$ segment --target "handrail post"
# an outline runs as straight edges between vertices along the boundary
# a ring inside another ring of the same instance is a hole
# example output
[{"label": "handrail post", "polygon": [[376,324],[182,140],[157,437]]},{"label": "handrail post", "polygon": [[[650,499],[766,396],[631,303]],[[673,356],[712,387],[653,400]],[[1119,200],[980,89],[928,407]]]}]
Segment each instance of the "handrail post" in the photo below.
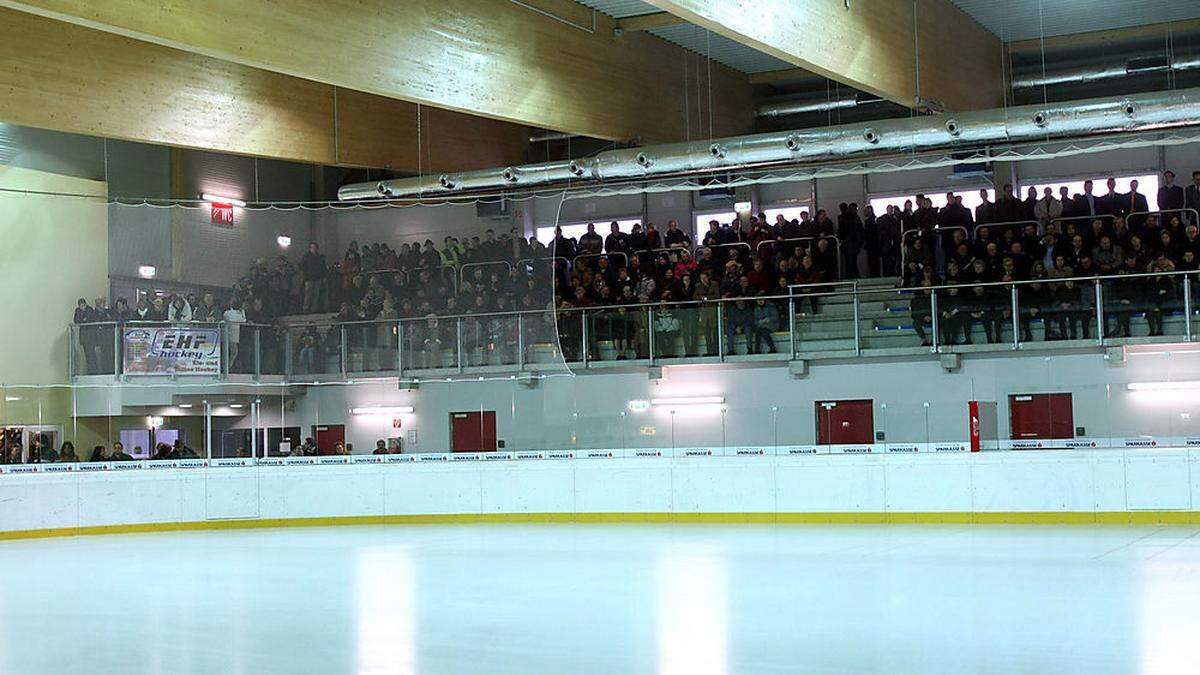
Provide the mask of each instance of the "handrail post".
[{"label": "handrail post", "polygon": [[581,357],[584,368],[587,368],[589,364],[589,336],[587,312],[581,309],[580,314],[582,326],[581,327]]},{"label": "handrail post", "polygon": [[462,339],[462,319],[456,319],[456,337],[457,359],[458,369],[461,374],[464,370],[463,342]]},{"label": "handrail post", "polygon": [[724,314],[723,307],[724,303],[717,301],[717,318],[716,316],[717,327],[718,356],[720,362],[725,362],[726,351],[724,325]]},{"label": "handrail post", "polygon": [[113,363],[114,377],[118,377],[121,373],[122,357],[121,351],[120,328],[120,324],[113,323]]},{"label": "handrail post", "polygon": [[404,340],[403,321],[398,318],[396,322],[397,338],[397,351],[396,364],[398,377],[403,377],[403,366]]},{"label": "handrail post", "polygon": [[860,305],[857,284],[854,285],[852,298],[854,329],[853,331],[856,356],[861,355],[862,348],[861,347],[860,309]]},{"label": "handrail post", "polygon": [[293,357],[293,338],[291,329],[285,329],[284,336],[284,358],[283,369],[285,377],[289,380],[293,375],[294,368]]},{"label": "handrail post", "polygon": [[340,345],[340,366],[342,378],[346,379],[348,359],[347,328],[344,324],[339,327]]},{"label": "handrail post", "polygon": [[73,324],[68,327],[69,346],[68,353],[68,369],[69,375],[73,378],[77,376],[76,369],[76,356],[75,354],[77,346],[80,342],[78,334],[78,327]]},{"label": "handrail post", "polygon": [[1105,325],[1103,305],[1103,294],[1101,280],[1097,278],[1094,283],[1095,293],[1097,340],[1097,344],[1102,344],[1104,339]]},{"label": "handrail post", "polygon": [[1191,284],[1190,275],[1185,274],[1183,281],[1183,291],[1184,295],[1183,304],[1185,315],[1185,336],[1187,341],[1192,341],[1192,317],[1191,294]]},{"label": "handrail post", "polygon": [[789,331],[790,353],[790,360],[795,360],[796,352],[796,323],[795,318],[796,314],[796,310],[794,302],[795,298],[793,290],[789,287],[788,307],[789,313]]},{"label": "handrail post", "polygon": [[653,307],[646,307],[647,323],[648,345],[648,354],[650,365],[653,365],[655,361],[655,353],[656,343],[654,325],[654,312]]},{"label": "handrail post", "polygon": [[938,298],[936,289],[931,288],[931,302],[930,306],[931,316],[931,352],[937,352],[939,348],[939,317]]},{"label": "handrail post", "polygon": [[523,372],[525,363],[524,342],[524,314],[522,313],[517,315],[518,334],[517,339],[518,363],[518,370]]},{"label": "handrail post", "polygon": [[255,381],[261,378],[261,326],[255,326],[254,331],[254,344],[255,352],[254,356],[255,370]]},{"label": "handrail post", "polygon": [[227,376],[230,372],[231,365],[230,361],[230,346],[229,333],[227,329],[228,324],[223,321],[219,325],[219,333],[221,337],[222,353],[222,364],[221,371]]},{"label": "handrail post", "polygon": [[1013,349],[1019,349],[1020,341],[1019,297],[1018,292],[1018,287],[1014,284],[1011,288],[1011,304],[1013,339]]}]

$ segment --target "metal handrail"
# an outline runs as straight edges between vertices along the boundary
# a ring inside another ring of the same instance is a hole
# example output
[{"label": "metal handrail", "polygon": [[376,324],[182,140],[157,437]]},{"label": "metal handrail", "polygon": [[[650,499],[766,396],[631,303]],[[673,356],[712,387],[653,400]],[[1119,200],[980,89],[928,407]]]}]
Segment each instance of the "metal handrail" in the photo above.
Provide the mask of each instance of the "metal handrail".
[{"label": "metal handrail", "polygon": [[485,262],[468,263],[464,264],[459,267],[459,273],[460,277],[458,287],[467,282],[466,274],[468,268],[482,268],[492,266],[502,265],[506,268],[507,272],[513,271],[513,266],[508,261],[489,261]]},{"label": "metal handrail", "polygon": [[1110,225],[1115,222],[1116,216],[1109,214],[1098,214],[1094,215],[1074,216],[1056,218],[1050,221],[1049,226],[1051,226],[1065,222],[1084,221],[1090,222],[1096,220],[1102,220],[1109,219]]},{"label": "metal handrail", "polygon": [[624,266],[628,268],[629,262],[629,258],[624,252],[614,252],[610,253],[592,253],[577,255],[572,262],[572,267],[576,266],[581,258],[610,258],[614,256],[619,256],[624,259]]},{"label": "metal handrail", "polygon": [[[908,235],[914,233],[924,233],[925,231],[918,229],[912,229],[901,232],[900,245],[901,271],[907,270],[907,260],[908,248],[907,243]],[[935,226],[927,232],[934,234],[939,234],[943,232],[958,230],[964,232],[964,237],[970,236],[970,233],[965,226],[949,226],[945,227],[939,226]],[[936,265],[936,251],[929,251],[935,258],[935,267]]]},{"label": "metal handrail", "polygon": [[1200,212],[1193,208],[1181,208],[1179,209],[1162,209],[1155,211],[1133,212],[1126,214],[1125,218],[1127,222],[1133,216],[1148,216],[1157,215],[1161,216],[1168,213],[1191,214],[1193,218],[1191,222],[1197,222],[1200,218]]},{"label": "metal handrail", "polygon": [[967,232],[972,241],[978,241],[979,237],[979,232],[981,228],[1005,227],[1015,225],[1034,225],[1035,227],[1040,225],[1040,221],[1034,220],[1021,220],[1017,221],[1010,221],[995,223],[988,222],[984,223],[977,223],[971,232]]}]

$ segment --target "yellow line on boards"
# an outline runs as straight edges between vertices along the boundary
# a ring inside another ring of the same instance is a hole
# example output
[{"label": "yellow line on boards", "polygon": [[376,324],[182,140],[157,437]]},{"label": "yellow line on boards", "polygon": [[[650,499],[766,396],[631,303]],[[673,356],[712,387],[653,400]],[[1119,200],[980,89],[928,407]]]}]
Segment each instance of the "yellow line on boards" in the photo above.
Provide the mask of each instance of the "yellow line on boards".
[{"label": "yellow line on boards", "polygon": [[606,513],[539,513],[449,514],[250,519],[149,523],[24,530],[0,532],[0,540],[4,540],[93,535],[183,531],[372,525],[404,525],[536,523],[681,524],[1025,524],[1186,525],[1200,524],[1200,511],[1137,511],[1131,512],[829,512],[778,513],[756,512],[707,513],[626,512]]}]

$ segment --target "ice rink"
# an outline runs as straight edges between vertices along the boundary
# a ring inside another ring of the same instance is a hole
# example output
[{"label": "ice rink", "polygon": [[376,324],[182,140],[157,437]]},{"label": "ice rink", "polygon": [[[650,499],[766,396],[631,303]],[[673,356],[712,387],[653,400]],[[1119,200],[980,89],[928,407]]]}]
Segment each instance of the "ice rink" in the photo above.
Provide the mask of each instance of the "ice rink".
[{"label": "ice rink", "polygon": [[0,542],[0,673],[657,673],[686,675],[731,673],[1195,673],[1200,659],[1196,617],[1200,609],[1200,534],[1199,528],[940,526],[463,525],[254,530],[105,536]]}]

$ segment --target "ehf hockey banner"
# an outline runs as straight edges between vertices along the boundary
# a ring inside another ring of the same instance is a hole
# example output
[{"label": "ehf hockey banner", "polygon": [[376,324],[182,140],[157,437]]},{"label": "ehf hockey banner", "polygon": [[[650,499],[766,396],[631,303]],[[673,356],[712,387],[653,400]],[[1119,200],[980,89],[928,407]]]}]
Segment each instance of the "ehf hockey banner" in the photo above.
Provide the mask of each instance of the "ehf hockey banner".
[{"label": "ehf hockey banner", "polygon": [[128,327],[123,332],[124,373],[132,374],[218,375],[220,371],[220,328],[172,327]]}]

